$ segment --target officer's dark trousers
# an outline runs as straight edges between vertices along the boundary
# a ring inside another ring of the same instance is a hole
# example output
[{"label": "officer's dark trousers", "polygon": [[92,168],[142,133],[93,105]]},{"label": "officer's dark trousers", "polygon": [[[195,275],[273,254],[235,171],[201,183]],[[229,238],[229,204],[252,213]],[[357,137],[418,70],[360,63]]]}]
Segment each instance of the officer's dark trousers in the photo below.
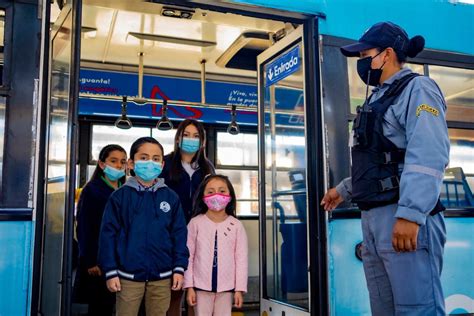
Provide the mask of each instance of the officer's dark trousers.
[{"label": "officer's dark trousers", "polygon": [[372,315],[379,316],[402,315],[406,316],[423,315],[445,315],[444,308],[444,297],[440,280],[443,261],[443,253],[446,236],[444,218],[442,214],[427,217],[426,225],[420,226],[419,230],[417,250],[413,252],[396,253],[392,246],[392,229],[396,220],[395,215],[397,204],[362,211],[363,247],[362,251],[363,263],[369,292]]}]

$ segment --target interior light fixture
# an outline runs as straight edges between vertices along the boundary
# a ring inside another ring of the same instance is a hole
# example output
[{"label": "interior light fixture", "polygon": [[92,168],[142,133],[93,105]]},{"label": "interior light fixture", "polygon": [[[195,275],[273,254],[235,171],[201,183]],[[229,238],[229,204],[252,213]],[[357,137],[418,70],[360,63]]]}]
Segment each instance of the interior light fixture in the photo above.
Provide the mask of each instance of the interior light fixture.
[{"label": "interior light fixture", "polygon": [[132,123],[128,117],[127,116],[127,96],[123,96],[122,100],[121,109],[121,115],[116,121],[114,125],[115,125],[115,127],[122,129],[128,129],[132,128]]},{"label": "interior light fixture", "polygon": [[160,35],[158,35],[147,33],[129,32],[128,34],[140,40],[147,40],[152,41],[169,43],[194,46],[202,47],[206,47],[215,46],[217,43],[213,41],[200,40],[194,39],[175,37]]},{"label": "interior light fixture", "polygon": [[181,8],[169,7],[167,7],[166,6],[162,8],[161,15],[168,17],[180,18],[185,19],[191,19],[193,15],[196,12],[193,10]]}]

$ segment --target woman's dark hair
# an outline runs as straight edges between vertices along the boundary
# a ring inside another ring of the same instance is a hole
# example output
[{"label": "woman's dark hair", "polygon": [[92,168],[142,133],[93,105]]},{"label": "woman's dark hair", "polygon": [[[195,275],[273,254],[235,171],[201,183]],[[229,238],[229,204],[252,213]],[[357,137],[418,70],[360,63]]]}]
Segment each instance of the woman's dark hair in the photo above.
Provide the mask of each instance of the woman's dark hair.
[{"label": "woman's dark hair", "polygon": [[418,35],[412,38],[408,41],[408,45],[404,40],[400,41],[402,44],[397,45],[395,44],[393,48],[396,54],[398,62],[405,63],[408,57],[413,58],[417,56],[424,48],[425,40],[422,36]]},{"label": "woman's dark hair", "polygon": [[179,182],[180,178],[182,172],[185,172],[182,166],[181,148],[179,142],[182,140],[186,127],[190,125],[194,125],[198,131],[199,134],[200,146],[199,150],[196,152],[191,162],[197,162],[198,166],[202,170],[204,175],[211,174],[212,170],[207,160],[205,152],[205,148],[206,136],[205,130],[202,124],[195,120],[190,119],[186,119],[180,123],[177,129],[174,141],[174,151],[170,154],[171,158],[170,175],[170,180],[174,182]]},{"label": "woman's dark hair", "polygon": [[205,214],[208,210],[207,205],[203,202],[204,192],[206,187],[209,182],[214,179],[219,179],[225,182],[228,188],[231,199],[225,210],[226,214],[236,217],[236,198],[235,191],[232,184],[227,176],[217,174],[215,175],[209,175],[205,177],[195,194],[194,199],[193,208],[194,212],[193,213],[193,217],[201,214]]},{"label": "woman's dark hair", "polygon": [[[91,178],[91,180],[94,180],[100,178],[104,176],[104,173],[102,169],[99,165],[99,161],[105,163],[105,160],[109,157],[110,153],[114,151],[118,151],[123,152],[126,156],[126,152],[124,148],[119,145],[115,144],[109,144],[102,148],[99,154],[97,165]],[[125,180],[125,176],[121,178],[120,177],[119,182],[123,183]]]}]

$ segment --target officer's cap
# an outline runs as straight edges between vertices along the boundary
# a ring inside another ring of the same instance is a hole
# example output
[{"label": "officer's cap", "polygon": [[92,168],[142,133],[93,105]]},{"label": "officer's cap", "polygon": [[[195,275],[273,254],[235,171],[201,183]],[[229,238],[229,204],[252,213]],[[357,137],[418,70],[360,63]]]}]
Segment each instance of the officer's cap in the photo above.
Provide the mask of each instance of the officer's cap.
[{"label": "officer's cap", "polygon": [[341,47],[341,53],[348,57],[359,57],[361,51],[362,51],[374,48],[380,48],[384,49],[390,47],[397,51],[406,52],[408,49],[409,39],[407,33],[399,26],[390,22],[380,22],[369,28],[361,37],[358,42]]}]

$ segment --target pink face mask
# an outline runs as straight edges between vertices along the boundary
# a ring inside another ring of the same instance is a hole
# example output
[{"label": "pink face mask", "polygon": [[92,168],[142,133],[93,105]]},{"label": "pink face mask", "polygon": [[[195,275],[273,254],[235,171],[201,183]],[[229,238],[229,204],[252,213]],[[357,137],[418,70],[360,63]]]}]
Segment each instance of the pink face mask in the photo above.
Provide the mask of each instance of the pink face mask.
[{"label": "pink face mask", "polygon": [[204,204],[205,203],[206,204],[209,210],[216,211],[220,211],[226,208],[226,207],[229,203],[231,201],[231,197],[232,196],[218,193],[216,193],[203,197]]}]

